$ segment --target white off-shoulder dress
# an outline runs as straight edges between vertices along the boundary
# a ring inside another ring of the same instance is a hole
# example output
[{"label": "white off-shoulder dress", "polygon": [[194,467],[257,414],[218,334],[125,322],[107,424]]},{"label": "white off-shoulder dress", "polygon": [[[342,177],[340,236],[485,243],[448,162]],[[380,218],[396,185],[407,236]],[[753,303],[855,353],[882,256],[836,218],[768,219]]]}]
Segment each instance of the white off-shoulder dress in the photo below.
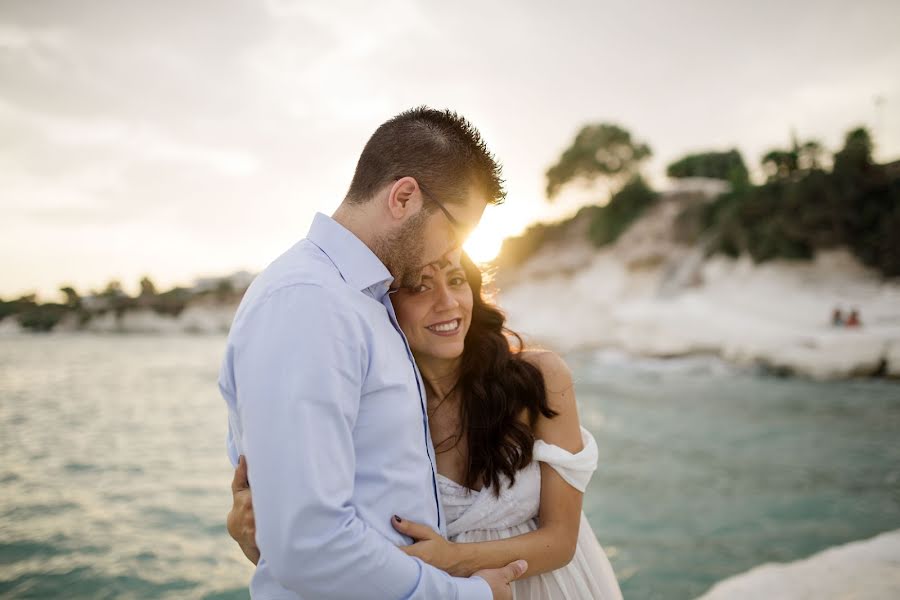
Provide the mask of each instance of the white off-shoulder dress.
[{"label": "white off-shoulder dress", "polygon": [[[461,543],[499,540],[534,531],[538,526],[541,480],[540,462],[544,462],[556,470],[570,485],[583,492],[597,466],[598,452],[596,442],[591,434],[582,427],[583,450],[575,454],[537,439],[533,451],[533,462],[517,473],[514,486],[510,487],[507,479],[503,477],[499,499],[491,489],[471,490],[443,476],[437,476],[446,518],[448,538],[452,541]],[[619,600],[622,595],[610,563],[582,511],[576,550],[572,562],[556,570],[516,581],[512,584],[514,600]]]}]

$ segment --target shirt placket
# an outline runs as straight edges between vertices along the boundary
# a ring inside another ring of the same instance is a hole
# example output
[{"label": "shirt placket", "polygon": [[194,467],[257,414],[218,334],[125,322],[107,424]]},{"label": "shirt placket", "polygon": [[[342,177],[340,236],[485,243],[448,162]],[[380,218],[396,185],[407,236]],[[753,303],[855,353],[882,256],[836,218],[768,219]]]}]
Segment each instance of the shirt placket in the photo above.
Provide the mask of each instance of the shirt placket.
[{"label": "shirt placket", "polygon": [[415,375],[422,413],[425,449],[430,462],[434,497],[437,513],[437,521],[438,530],[443,532],[443,521],[436,476],[436,465],[435,458],[431,452],[431,444],[429,443],[430,431],[427,415],[426,400],[424,385],[417,367],[406,337],[398,323],[386,284],[382,284],[383,288],[379,289],[381,295],[381,301],[388,313],[392,324],[402,338],[407,354]]}]

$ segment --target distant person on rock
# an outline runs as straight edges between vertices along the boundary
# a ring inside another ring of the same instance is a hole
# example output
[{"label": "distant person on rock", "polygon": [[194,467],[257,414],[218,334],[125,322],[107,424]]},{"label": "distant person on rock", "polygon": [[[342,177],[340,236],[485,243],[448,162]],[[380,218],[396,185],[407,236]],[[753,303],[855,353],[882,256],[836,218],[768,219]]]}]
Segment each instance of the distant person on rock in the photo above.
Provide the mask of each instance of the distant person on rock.
[{"label": "distant person on rock", "polygon": [[837,327],[842,327],[844,324],[844,320],[842,312],[840,308],[836,307],[833,311],[832,318],[832,326]]}]

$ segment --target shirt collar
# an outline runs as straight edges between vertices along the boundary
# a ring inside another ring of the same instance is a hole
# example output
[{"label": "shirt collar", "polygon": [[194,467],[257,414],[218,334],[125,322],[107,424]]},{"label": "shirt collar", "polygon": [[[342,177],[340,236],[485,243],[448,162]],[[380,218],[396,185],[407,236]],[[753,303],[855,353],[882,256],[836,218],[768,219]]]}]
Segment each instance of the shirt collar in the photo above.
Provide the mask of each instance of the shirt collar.
[{"label": "shirt collar", "polygon": [[310,227],[307,238],[324,252],[337,268],[345,282],[362,291],[371,289],[374,296],[379,299],[386,294],[393,278],[387,268],[375,254],[354,234],[334,220],[323,213],[317,212]]}]

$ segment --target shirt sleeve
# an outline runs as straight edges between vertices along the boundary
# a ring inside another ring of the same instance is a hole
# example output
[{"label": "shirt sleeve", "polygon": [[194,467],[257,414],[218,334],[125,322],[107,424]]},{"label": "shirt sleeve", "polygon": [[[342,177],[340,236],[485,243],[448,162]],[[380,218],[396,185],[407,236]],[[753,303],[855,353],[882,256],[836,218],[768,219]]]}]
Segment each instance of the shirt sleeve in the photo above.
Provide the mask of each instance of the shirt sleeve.
[{"label": "shirt sleeve", "polygon": [[241,452],[239,445],[241,437],[237,432],[237,428],[234,422],[235,416],[233,412],[229,411],[228,416],[228,429],[226,439],[226,449],[229,460],[234,468],[237,468]]},{"label": "shirt sleeve", "polygon": [[490,588],[482,578],[456,578],[400,551],[394,544],[359,518],[351,501],[355,477],[355,451],[352,434],[361,397],[365,352],[364,343],[334,293],[315,285],[298,285],[274,291],[245,318],[233,341],[233,370],[243,449],[246,453],[256,521],[257,544],[271,574],[282,586],[305,598],[467,598],[491,599]]}]

